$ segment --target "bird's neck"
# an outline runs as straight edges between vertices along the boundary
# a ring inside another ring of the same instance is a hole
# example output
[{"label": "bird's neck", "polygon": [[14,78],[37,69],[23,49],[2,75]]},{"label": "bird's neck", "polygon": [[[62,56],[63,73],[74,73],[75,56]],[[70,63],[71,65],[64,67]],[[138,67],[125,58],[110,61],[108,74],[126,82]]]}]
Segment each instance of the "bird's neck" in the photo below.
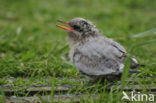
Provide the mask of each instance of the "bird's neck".
[{"label": "bird's neck", "polygon": [[69,43],[71,48],[75,46],[73,45],[75,45],[81,42],[82,41],[74,38],[69,37]]},{"label": "bird's neck", "polygon": [[75,45],[84,44],[84,43],[93,39],[100,36],[101,35],[97,36],[91,36],[83,38],[78,38],[80,37],[74,38],[69,36],[69,43],[71,48],[75,46]]}]

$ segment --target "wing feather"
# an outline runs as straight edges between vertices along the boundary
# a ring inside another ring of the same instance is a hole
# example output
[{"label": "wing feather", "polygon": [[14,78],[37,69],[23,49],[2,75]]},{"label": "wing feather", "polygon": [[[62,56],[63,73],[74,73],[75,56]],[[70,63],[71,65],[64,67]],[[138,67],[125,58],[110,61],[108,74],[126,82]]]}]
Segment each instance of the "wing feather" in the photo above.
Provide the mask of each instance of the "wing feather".
[{"label": "wing feather", "polygon": [[122,56],[126,54],[126,52],[124,48],[115,42],[106,38],[97,38],[95,39],[94,39],[85,43],[85,44],[78,47],[75,52],[73,56],[73,62],[76,67],[79,71],[81,71],[90,75],[102,75],[113,74],[117,74],[121,73],[124,66],[124,61],[120,59],[122,59],[126,57],[121,58]]}]

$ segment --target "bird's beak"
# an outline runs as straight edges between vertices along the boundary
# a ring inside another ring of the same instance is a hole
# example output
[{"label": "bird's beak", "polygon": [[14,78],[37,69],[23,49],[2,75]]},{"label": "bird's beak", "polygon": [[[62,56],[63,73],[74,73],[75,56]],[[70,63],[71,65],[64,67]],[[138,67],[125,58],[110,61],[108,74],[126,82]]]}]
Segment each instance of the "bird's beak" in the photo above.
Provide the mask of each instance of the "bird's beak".
[{"label": "bird's beak", "polygon": [[[67,31],[72,31],[75,30],[68,23],[61,20],[58,20],[58,22],[65,24],[66,26],[56,25],[57,27],[67,30]],[[67,26],[67,27],[66,27]]]}]

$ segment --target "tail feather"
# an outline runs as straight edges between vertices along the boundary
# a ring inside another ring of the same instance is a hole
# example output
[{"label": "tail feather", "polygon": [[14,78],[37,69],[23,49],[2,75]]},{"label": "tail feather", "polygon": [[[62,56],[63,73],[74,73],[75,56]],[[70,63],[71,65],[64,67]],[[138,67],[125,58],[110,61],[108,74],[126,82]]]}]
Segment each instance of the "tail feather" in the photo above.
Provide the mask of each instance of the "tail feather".
[{"label": "tail feather", "polygon": [[137,60],[135,58],[131,58],[131,64],[130,68],[133,69],[140,67],[145,67],[145,65],[143,64],[138,64]]},{"label": "tail feather", "polygon": [[131,69],[130,68],[129,73],[140,73],[142,71],[138,70]]}]

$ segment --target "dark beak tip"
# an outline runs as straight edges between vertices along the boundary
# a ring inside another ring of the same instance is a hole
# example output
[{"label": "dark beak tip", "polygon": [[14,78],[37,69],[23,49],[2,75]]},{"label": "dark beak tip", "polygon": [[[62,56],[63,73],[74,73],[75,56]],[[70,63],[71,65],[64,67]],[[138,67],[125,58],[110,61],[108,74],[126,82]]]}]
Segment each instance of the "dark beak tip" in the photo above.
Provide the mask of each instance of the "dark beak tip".
[{"label": "dark beak tip", "polygon": [[62,20],[56,20],[61,23],[66,23]]}]

